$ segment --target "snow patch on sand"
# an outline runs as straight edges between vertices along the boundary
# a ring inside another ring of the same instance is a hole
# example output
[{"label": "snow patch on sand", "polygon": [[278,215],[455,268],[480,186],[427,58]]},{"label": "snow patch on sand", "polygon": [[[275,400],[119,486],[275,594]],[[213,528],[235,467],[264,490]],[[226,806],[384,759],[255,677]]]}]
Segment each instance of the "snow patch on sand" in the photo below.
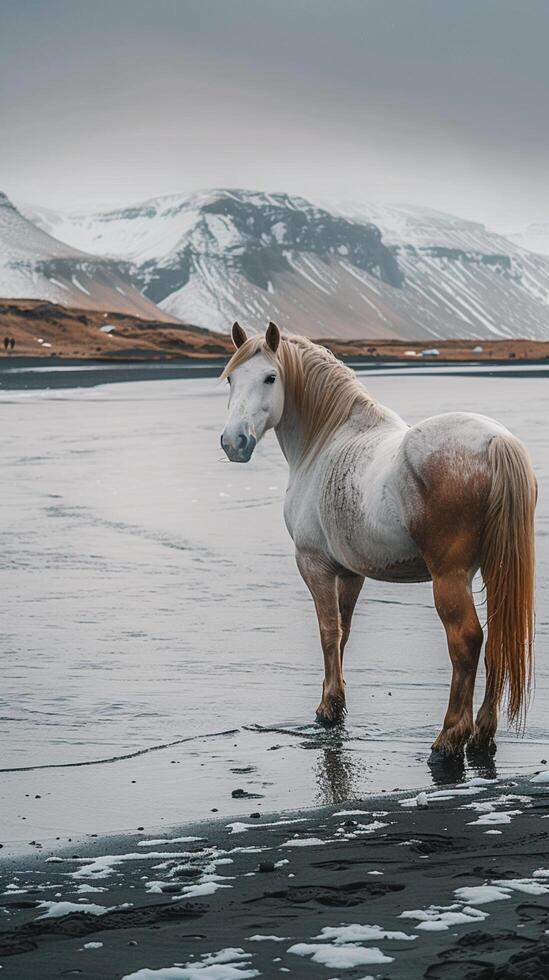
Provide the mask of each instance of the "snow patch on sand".
[{"label": "snow patch on sand", "polygon": [[504,812],[491,811],[485,812],[479,815],[476,820],[467,822],[472,826],[479,825],[484,826],[488,825],[507,824],[511,822],[512,817],[521,813],[521,810],[514,810],[510,811],[502,811]]},{"label": "snow patch on sand", "polygon": [[334,969],[350,969],[358,966],[370,964],[380,964],[392,962],[394,958],[386,956],[378,947],[366,948],[354,945],[336,945],[317,943],[301,943],[294,944],[286,952],[305,957],[310,957],[313,962]]},{"label": "snow patch on sand", "polygon": [[457,888],[454,892],[457,898],[468,903],[473,903],[476,905],[480,905],[511,898],[509,892],[501,887],[497,887],[492,885],[483,884],[478,886],[469,886]]},{"label": "snow patch on sand", "polygon": [[342,825],[335,832],[338,836],[342,836],[346,839],[351,839],[365,834],[369,834],[385,827],[389,826],[389,823],[377,820],[374,820],[368,824],[358,824],[350,829]]},{"label": "snow patch on sand", "polygon": [[209,880],[194,885],[190,885],[182,889],[181,895],[176,897],[186,898],[201,897],[214,894],[218,890],[222,888],[228,888],[232,887],[231,885],[221,884],[219,881]]},{"label": "snow patch on sand", "polygon": [[427,806],[431,802],[442,801],[465,796],[476,795],[481,792],[486,785],[493,785],[494,781],[476,777],[462,787],[451,787],[444,789],[427,793],[423,791],[413,797],[404,799],[400,801],[400,805],[404,807],[410,807]]},{"label": "snow patch on sand", "polygon": [[258,971],[246,962],[252,955],[239,948],[226,948],[218,952],[204,955],[201,962],[189,962],[182,966],[174,966],[157,970],[143,969],[123,977],[122,980],[248,980],[259,975]]},{"label": "snow patch on sand", "polygon": [[483,921],[489,914],[468,906],[461,908],[458,904],[446,907],[433,905],[424,910],[408,910],[401,913],[400,917],[416,919],[418,923],[415,929],[426,931],[439,931],[446,930],[455,925],[468,924]]},{"label": "snow patch on sand", "polygon": [[377,925],[349,924],[343,926],[322,928],[321,933],[313,938],[323,940],[331,940],[337,945],[362,942],[373,940],[379,941],[384,939],[408,941],[416,939],[418,937],[399,931],[388,931]]},{"label": "snow patch on sand", "polygon": [[549,886],[538,881],[528,878],[516,879],[494,880],[493,884],[500,887],[533,895],[541,895],[549,892]]},{"label": "snow patch on sand", "polygon": [[112,908],[90,903],[75,903],[67,901],[54,902],[46,901],[39,902],[39,907],[47,910],[43,914],[38,916],[38,919],[54,918],[63,916],[78,912],[88,913],[96,916],[100,916],[112,910]]},{"label": "snow patch on sand", "polygon": [[297,838],[286,841],[280,846],[285,847],[302,847],[324,845],[333,842],[329,840],[323,840],[317,837],[311,837],[309,838]]},{"label": "snow patch on sand", "polygon": [[240,822],[240,821],[229,823],[225,826],[231,830],[231,834],[242,833],[255,829],[269,827],[269,828],[294,824],[301,822],[305,822],[306,818],[296,818],[292,819],[287,819],[271,822],[252,823]]},{"label": "snow patch on sand", "polygon": [[115,855],[108,855],[77,859],[83,866],[69,875],[74,879],[91,878],[97,880],[114,874],[114,869],[117,865],[130,861],[140,861],[148,859],[157,860],[188,858],[196,857],[196,852],[157,852],[138,852]]},{"label": "snow patch on sand", "polygon": [[530,782],[537,784],[544,784],[549,783],[549,770],[545,770],[538,773],[531,778]]},{"label": "snow patch on sand", "polygon": [[166,844],[186,843],[199,841],[206,839],[198,836],[183,836],[185,837],[167,838],[162,838],[139,841],[137,846],[141,847],[152,846],[156,846]]}]

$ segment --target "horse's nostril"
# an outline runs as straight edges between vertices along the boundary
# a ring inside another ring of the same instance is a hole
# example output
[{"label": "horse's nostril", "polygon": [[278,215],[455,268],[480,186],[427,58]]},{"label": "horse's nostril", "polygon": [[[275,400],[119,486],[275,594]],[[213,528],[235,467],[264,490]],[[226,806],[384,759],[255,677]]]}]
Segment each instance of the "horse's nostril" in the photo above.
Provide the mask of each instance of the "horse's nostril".
[{"label": "horse's nostril", "polygon": [[240,434],[237,439],[237,448],[239,449],[243,449],[247,446],[248,440],[246,436],[242,434]]}]

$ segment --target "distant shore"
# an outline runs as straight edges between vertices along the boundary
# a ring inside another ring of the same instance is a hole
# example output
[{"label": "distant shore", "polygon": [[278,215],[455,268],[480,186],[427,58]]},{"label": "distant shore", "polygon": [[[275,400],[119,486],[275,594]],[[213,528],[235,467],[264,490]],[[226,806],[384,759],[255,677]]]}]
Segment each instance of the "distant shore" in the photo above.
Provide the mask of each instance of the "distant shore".
[{"label": "distant shore", "polygon": [[[180,361],[223,362],[233,350],[230,335],[179,322],[149,321],[119,313],[78,309],[38,300],[0,299],[0,366],[21,358],[44,360],[59,359],[66,363],[78,363],[82,361],[149,363]],[[420,340],[374,339],[366,337],[361,339],[318,338],[318,341],[345,359],[362,360],[366,363],[380,363],[386,361],[403,361],[407,363],[505,363],[511,361],[549,363],[549,342],[520,339],[482,340],[469,339],[441,340],[426,339]],[[4,338],[15,341],[15,347],[5,349]]]},{"label": "distant shore", "polygon": [[[10,356],[0,360],[0,392],[54,390],[95,387],[100,385],[130,382],[218,378],[226,362],[223,358],[172,358],[160,360],[140,358],[136,360],[52,357],[48,358]],[[549,359],[491,360],[426,359],[417,357],[412,360],[399,358],[344,355],[342,359],[360,374],[395,374],[399,373],[419,375],[442,373],[491,377],[549,377]]]}]

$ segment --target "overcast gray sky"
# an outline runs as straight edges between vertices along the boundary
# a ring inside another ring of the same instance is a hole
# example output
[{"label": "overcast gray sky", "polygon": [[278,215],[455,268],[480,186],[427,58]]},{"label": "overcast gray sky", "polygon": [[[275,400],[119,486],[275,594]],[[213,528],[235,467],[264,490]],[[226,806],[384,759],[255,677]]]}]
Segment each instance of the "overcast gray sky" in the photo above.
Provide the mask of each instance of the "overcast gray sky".
[{"label": "overcast gray sky", "polygon": [[335,199],[400,200],[445,209],[501,227],[537,220],[549,221],[549,0],[0,0],[0,187],[16,200],[67,210],[110,205],[213,186],[253,187]]}]

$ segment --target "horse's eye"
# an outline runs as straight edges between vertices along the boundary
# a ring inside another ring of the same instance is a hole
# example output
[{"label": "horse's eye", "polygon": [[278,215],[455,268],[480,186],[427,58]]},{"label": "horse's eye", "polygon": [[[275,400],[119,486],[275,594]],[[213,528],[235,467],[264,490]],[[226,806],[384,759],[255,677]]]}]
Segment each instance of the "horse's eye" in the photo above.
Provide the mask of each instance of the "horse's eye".
[{"label": "horse's eye", "polygon": [[265,378],[265,384],[274,384],[276,380],[276,375],[270,375]]}]

